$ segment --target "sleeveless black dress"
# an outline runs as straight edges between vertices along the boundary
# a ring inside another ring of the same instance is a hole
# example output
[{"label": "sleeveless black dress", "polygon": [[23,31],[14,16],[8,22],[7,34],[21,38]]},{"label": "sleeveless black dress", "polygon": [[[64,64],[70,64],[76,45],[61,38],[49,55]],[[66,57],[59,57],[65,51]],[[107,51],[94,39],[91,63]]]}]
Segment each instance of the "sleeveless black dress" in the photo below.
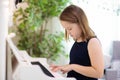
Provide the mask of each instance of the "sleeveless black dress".
[{"label": "sleeveless black dress", "polygon": [[[87,47],[89,40],[82,42],[75,42],[72,47],[70,53],[70,64],[77,64],[85,66],[91,66],[91,64],[89,56]],[[69,73],[68,71],[67,77],[73,77],[77,79],[78,80],[97,80],[99,79],[87,77],[74,71],[70,71]]]}]

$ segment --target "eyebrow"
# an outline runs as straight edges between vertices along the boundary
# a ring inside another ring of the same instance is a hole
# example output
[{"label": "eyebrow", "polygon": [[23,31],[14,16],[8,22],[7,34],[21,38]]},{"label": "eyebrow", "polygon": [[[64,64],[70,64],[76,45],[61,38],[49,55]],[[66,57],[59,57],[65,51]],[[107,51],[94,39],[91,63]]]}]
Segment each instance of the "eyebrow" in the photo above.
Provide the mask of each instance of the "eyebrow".
[{"label": "eyebrow", "polygon": [[66,27],[66,29],[70,29],[70,27]]}]

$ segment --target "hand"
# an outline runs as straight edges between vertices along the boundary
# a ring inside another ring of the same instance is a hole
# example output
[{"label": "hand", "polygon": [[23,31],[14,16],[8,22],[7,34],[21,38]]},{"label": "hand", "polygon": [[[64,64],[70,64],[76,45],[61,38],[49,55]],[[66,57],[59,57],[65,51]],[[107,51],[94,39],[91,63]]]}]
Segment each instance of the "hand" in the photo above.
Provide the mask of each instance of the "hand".
[{"label": "hand", "polygon": [[62,71],[63,74],[68,72],[72,70],[72,69],[71,65],[64,65],[62,66],[52,65],[50,66],[52,71],[56,72],[57,71]]},{"label": "hand", "polygon": [[50,67],[53,72],[56,72],[62,69],[60,67],[62,66],[52,65],[54,64],[50,65]]},{"label": "hand", "polygon": [[61,66],[60,68],[63,74],[68,72],[72,70],[71,64],[70,66],[69,64],[67,65]]}]

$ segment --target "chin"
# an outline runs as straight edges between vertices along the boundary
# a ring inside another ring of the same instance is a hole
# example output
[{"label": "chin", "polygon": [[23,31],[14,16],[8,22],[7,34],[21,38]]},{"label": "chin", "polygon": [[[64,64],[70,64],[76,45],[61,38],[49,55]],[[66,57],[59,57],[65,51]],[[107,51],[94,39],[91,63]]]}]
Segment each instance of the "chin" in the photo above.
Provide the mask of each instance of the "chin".
[{"label": "chin", "polygon": [[72,39],[75,41],[77,41],[77,39],[75,38]]}]

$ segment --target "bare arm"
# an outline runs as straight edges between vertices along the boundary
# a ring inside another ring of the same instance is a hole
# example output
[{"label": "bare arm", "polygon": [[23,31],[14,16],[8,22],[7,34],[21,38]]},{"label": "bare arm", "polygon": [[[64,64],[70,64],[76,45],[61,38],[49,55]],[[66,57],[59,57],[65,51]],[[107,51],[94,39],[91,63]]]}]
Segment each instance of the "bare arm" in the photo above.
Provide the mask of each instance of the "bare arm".
[{"label": "bare arm", "polygon": [[104,67],[103,54],[102,49],[100,43],[96,38],[93,38],[89,41],[88,46],[88,52],[90,57],[91,65],[92,66],[82,66],[74,64],[71,65],[71,70],[73,70],[79,73],[89,77],[99,78],[102,77],[104,69]]}]

